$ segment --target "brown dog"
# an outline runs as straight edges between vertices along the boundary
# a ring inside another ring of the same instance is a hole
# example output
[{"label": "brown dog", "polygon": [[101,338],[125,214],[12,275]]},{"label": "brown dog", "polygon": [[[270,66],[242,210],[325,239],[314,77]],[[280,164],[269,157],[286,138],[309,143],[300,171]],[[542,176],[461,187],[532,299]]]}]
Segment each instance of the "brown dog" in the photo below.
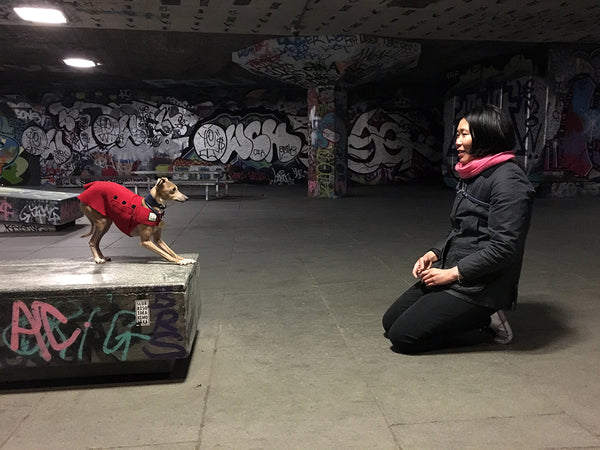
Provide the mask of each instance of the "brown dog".
[{"label": "brown dog", "polygon": [[107,262],[110,258],[105,257],[100,250],[100,241],[113,223],[123,232],[130,236],[140,236],[142,246],[153,251],[167,260],[182,265],[194,263],[196,260],[184,258],[176,254],[161,238],[161,232],[164,222],[161,221],[167,202],[173,201],[184,202],[189,198],[179,191],[177,186],[166,178],[159,178],[154,186],[146,197],[141,197],[120,184],[106,181],[98,181],[86,184],[84,192],[78,196],[81,210],[91,223],[91,231],[81,237],[91,236],[89,243],[95,262],[99,264]]}]

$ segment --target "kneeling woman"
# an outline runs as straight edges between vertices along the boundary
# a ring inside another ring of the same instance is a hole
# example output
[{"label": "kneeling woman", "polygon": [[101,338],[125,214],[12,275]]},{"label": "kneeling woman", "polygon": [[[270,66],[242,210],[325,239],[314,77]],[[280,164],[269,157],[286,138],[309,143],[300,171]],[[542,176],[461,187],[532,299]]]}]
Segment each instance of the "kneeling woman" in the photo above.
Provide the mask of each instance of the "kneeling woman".
[{"label": "kneeling woman", "polygon": [[402,353],[418,353],[449,347],[455,347],[486,342],[509,343],[513,334],[503,311],[511,308],[516,301],[525,243],[530,221],[534,190],[522,169],[516,164],[513,151],[515,144],[514,128],[508,117],[497,106],[485,105],[469,112],[458,123],[455,143],[458,154],[458,162],[455,168],[460,178],[450,218],[451,229],[446,237],[416,261],[412,273],[419,280],[391,305],[383,317],[385,336],[391,340],[393,350]]}]

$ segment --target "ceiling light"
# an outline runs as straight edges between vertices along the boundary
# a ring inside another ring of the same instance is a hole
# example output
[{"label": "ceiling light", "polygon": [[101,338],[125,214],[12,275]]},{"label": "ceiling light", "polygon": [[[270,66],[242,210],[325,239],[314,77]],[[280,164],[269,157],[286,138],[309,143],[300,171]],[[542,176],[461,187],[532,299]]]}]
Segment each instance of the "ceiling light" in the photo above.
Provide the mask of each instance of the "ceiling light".
[{"label": "ceiling light", "polygon": [[56,24],[61,23],[66,23],[67,19],[61,11],[57,9],[30,7],[15,7],[14,10],[21,18],[27,21]]},{"label": "ceiling light", "polygon": [[67,58],[62,61],[67,65],[72,67],[85,68],[94,67],[97,65],[94,61],[86,59],[80,58]]}]

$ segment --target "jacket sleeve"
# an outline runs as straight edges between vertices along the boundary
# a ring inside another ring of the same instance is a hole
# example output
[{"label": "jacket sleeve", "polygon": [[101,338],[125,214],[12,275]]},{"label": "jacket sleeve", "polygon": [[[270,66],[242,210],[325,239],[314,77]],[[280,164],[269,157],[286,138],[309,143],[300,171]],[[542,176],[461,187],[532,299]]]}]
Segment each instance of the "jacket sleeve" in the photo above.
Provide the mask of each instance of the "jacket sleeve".
[{"label": "jacket sleeve", "polygon": [[514,170],[498,171],[493,178],[490,193],[490,204],[488,216],[488,242],[482,242],[478,250],[462,258],[458,263],[458,268],[463,278],[468,281],[476,279],[504,269],[512,264],[519,262],[522,257],[526,237],[529,227],[534,191],[525,174],[519,169]]},{"label": "jacket sleeve", "polygon": [[442,258],[442,255],[443,249],[446,243],[447,238],[444,238],[444,239],[438,242],[432,247],[428,249],[428,251],[432,251],[437,257],[439,262]]}]

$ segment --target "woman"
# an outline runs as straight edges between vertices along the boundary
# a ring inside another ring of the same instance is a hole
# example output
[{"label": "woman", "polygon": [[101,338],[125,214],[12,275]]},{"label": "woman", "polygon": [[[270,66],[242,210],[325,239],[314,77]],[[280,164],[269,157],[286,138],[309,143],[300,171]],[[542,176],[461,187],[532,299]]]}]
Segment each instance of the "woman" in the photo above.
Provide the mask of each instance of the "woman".
[{"label": "woman", "polygon": [[487,105],[472,110],[461,119],[457,127],[455,144],[458,154],[458,162],[455,167],[460,179],[450,219],[452,228],[445,238],[416,261],[412,273],[419,281],[406,291],[388,310],[383,317],[384,334],[392,343],[392,349],[401,353],[418,353],[436,349],[488,342],[507,343],[512,339],[512,331],[502,310],[510,309],[516,301],[525,242],[530,221],[534,190],[522,169],[516,164],[513,151],[516,142],[514,129],[508,117],[498,107]]}]

